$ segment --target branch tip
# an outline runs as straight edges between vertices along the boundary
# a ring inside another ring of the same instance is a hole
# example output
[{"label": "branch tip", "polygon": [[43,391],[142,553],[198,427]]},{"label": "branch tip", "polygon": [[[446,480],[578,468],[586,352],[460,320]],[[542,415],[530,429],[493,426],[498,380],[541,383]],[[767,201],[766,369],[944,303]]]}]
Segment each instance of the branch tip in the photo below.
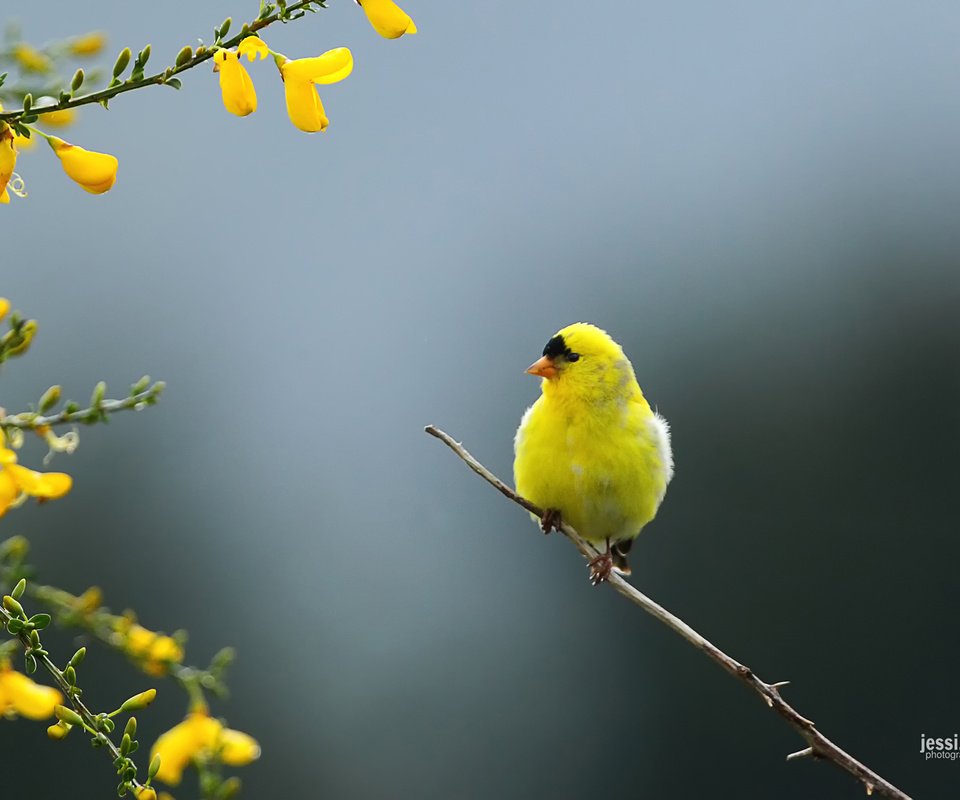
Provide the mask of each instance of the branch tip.
[{"label": "branch tip", "polygon": [[[613,589],[707,655],[710,659],[762,697],[810,746],[787,756],[787,761],[808,757],[824,758],[865,784],[869,796],[874,790],[890,800],[911,800],[908,795],[849,754],[815,728],[814,723],[801,715],[781,697],[778,690],[790,682],[786,681],[766,684],[750,670],[714,645],[685,622],[644,594],[620,576],[613,573],[607,583]],[[443,442],[475,473],[513,502],[542,519],[544,511],[520,495],[490,471],[449,435],[432,425],[427,425],[424,431]],[[588,560],[596,555],[596,549],[572,527],[561,521],[559,529]]]}]

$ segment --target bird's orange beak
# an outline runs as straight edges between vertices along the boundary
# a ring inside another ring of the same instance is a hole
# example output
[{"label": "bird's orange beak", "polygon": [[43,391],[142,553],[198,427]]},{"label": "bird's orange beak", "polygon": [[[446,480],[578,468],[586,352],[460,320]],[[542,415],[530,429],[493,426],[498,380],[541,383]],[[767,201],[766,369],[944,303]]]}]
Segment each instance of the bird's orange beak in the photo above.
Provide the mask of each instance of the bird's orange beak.
[{"label": "bird's orange beak", "polygon": [[527,368],[526,373],[548,379],[554,378],[557,374],[557,369],[552,359],[547,356],[543,356]]}]

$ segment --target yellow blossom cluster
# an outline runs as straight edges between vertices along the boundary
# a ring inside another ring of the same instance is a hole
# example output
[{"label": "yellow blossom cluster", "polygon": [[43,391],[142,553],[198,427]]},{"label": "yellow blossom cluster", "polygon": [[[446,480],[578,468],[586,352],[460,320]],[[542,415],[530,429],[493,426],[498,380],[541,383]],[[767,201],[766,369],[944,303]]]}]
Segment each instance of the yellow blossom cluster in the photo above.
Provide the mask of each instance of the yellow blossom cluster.
[{"label": "yellow blossom cluster", "polygon": [[63,695],[56,689],[38,684],[26,676],[12,669],[9,660],[0,660],[0,716],[19,716],[36,720],[46,719],[53,716],[55,707],[63,702]]},{"label": "yellow blossom cluster", "polygon": [[[14,47],[11,54],[23,72],[43,74],[52,72],[54,68],[54,63],[50,56],[41,50],[25,42],[19,42]],[[102,50],[106,43],[106,36],[101,32],[95,31],[75,37],[67,42],[67,51],[74,56],[84,57],[96,55]]]},{"label": "yellow blossom cluster", "polygon": [[[250,62],[272,55],[284,85],[286,108],[291,122],[302,131],[312,133],[325,130],[329,123],[315,86],[336,83],[349,76],[353,68],[353,57],[351,51],[344,47],[332,49],[319,56],[293,59],[271,50],[263,40],[254,35],[241,41],[236,50],[219,49],[214,56],[214,69],[218,72],[223,103],[227,111],[238,116],[247,116],[257,110],[257,98],[254,85],[241,60],[245,55]],[[411,18],[391,0],[358,0],[375,30],[384,37],[394,39],[406,34],[416,33],[417,29]]]},{"label": "yellow blossom cluster", "polygon": [[349,75],[353,67],[352,53],[346,48],[336,48],[316,57],[293,59],[271,51],[263,40],[255,37],[248,37],[241,42],[236,51],[221,49],[215,55],[215,69],[219,72],[222,97],[226,110],[238,116],[246,116],[257,110],[257,99],[254,85],[240,59],[245,56],[251,61],[272,54],[284,83],[287,112],[292,123],[302,131],[313,133],[326,129],[329,123],[314,85],[339,82]]},{"label": "yellow blossom cluster", "polygon": [[184,770],[190,763],[202,759],[213,758],[229,766],[243,766],[259,758],[261,750],[258,742],[248,734],[227,728],[218,720],[210,716],[206,706],[199,705],[190,711],[184,720],[160,736],[152,748],[151,759],[160,755],[160,768],[156,776],[158,780],[171,785],[179,785]]},{"label": "yellow blossom cluster", "polygon": [[132,658],[139,663],[145,672],[154,676],[162,676],[168,673],[172,665],[180,664],[184,656],[183,646],[172,637],[151,631],[135,623],[128,618],[124,618],[118,631],[122,637],[125,652]]}]

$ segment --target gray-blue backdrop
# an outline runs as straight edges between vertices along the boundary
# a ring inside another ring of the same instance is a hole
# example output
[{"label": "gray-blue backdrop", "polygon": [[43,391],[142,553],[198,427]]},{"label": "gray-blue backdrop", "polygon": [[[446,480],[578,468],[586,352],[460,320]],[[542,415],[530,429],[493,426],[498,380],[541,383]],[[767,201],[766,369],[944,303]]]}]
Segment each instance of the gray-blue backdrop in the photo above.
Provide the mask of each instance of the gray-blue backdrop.
[{"label": "gray-blue backdrop", "polygon": [[[512,431],[539,388],[522,371],[558,327],[583,318],[608,328],[631,355],[646,395],[674,425],[677,474],[662,511],[636,547],[636,582],[768,680],[792,679],[787,697],[850,750],[919,798],[954,796],[960,764],[924,762],[918,740],[960,729],[956,619],[960,371],[960,10],[953,3],[616,3],[408,2],[421,34],[390,42],[376,37],[354,3],[336,0],[325,13],[264,35],[274,48],[296,57],[347,44],[357,59],[352,77],[321,92],[332,124],[324,135],[306,136],[287,123],[279,79],[271,62],[251,66],[261,108],[246,120],[228,116],[206,67],[187,74],[182,92],[152,88],[85,111],[67,138],[120,157],[119,183],[102,198],[82,194],[43,146],[19,161],[30,197],[0,210],[0,293],[43,324],[31,358],[3,367],[0,405],[21,409],[55,381],[80,400],[101,377],[120,390],[146,371],[170,384],[160,407],[84,433],[78,453],[55,462],[77,478],[69,498],[7,516],[0,532],[29,534],[42,579],[77,591],[97,582],[113,608],[135,607],[149,628],[190,630],[189,661],[203,662],[224,643],[238,646],[232,701],[213,708],[262,741],[263,759],[241,771],[249,797],[448,798],[718,797],[859,798],[863,789],[830,765],[783,762],[802,742],[745,690],[690,647],[608,591],[590,589],[581,560],[560,538],[549,539],[420,429],[428,422],[444,426],[501,475],[510,476]],[[238,21],[257,12],[251,1],[47,3],[8,7],[34,41],[103,27],[113,50],[150,42],[158,65],[231,14]],[[78,736],[53,746],[37,723],[0,723],[4,796],[40,779],[44,796],[108,797],[115,783],[108,763]],[[93,647],[82,674],[90,703],[105,708],[150,683],[113,654]],[[160,682],[161,703],[140,718],[145,743],[183,714],[178,690]],[[40,777],[10,765],[14,758],[42,760]],[[74,644],[67,634],[50,640],[63,658]],[[196,796],[190,780],[175,796]]]}]

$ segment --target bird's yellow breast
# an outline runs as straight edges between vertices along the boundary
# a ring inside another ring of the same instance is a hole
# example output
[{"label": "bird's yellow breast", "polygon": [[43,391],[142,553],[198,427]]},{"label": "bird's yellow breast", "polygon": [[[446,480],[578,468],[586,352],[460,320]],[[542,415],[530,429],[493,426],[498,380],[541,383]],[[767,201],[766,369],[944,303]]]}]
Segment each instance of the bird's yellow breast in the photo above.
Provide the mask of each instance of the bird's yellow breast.
[{"label": "bird's yellow breast", "polygon": [[614,542],[636,537],[644,526],[654,518],[672,473],[668,430],[665,422],[651,410],[638,390],[637,396],[599,406],[585,403],[565,403],[546,395],[542,396],[526,412],[516,435],[514,471],[517,492],[544,509],[559,509],[564,519],[588,540],[599,542],[609,539]]}]

